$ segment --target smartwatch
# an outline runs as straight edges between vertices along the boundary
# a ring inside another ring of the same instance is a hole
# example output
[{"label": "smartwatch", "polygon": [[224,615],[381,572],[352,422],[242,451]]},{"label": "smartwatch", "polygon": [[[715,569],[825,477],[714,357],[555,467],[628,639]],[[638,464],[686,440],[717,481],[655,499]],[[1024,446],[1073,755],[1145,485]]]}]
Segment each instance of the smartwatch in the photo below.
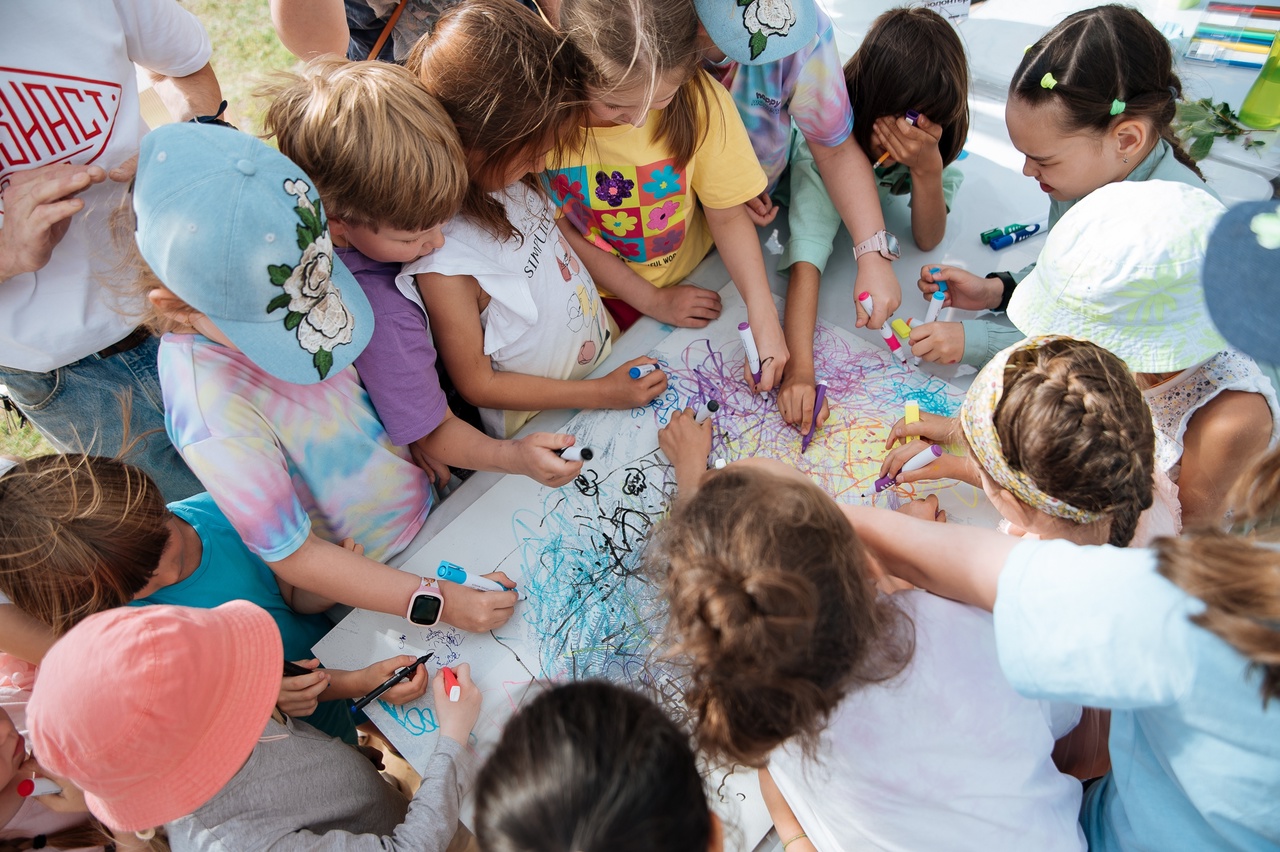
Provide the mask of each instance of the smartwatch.
[{"label": "smartwatch", "polygon": [[882,229],[876,233],[870,238],[854,246],[855,259],[859,258],[864,254],[874,250],[887,260],[894,261],[900,257],[900,248],[898,239],[891,233]]},{"label": "smartwatch", "polygon": [[438,623],[441,619],[444,607],[444,600],[434,578],[423,577],[420,586],[411,597],[406,615],[407,620],[418,626],[432,626]]}]

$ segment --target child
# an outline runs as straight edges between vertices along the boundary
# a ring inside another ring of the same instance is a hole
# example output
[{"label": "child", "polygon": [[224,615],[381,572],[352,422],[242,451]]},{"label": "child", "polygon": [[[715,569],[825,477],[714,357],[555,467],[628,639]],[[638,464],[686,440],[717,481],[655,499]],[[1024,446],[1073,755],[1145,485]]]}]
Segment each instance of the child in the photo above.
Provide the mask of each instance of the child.
[{"label": "child", "polygon": [[[486,592],[431,582],[377,563],[402,551],[420,529],[433,502],[430,482],[405,449],[389,439],[352,364],[374,333],[370,304],[344,265],[334,262],[323,210],[310,195],[310,179],[292,162],[252,137],[225,128],[180,124],[161,127],[145,138],[133,198],[137,217],[136,244],[153,273],[139,278],[156,312],[151,321],[168,329],[161,343],[159,364],[169,436],[248,547],[288,584],[334,601],[392,614],[413,613],[422,601],[420,624],[434,623],[441,613],[461,629],[488,630],[507,621],[517,599],[514,591]],[[364,544],[370,559],[345,549],[336,543],[349,538]],[[522,453],[522,445],[510,444],[508,456]]]},{"label": "child", "polygon": [[[936,13],[920,6],[890,10],[876,19],[856,53],[845,66],[845,80],[854,111],[853,140],[873,163],[886,156],[888,164],[874,169],[882,207],[894,196],[909,195],[913,238],[920,249],[929,250],[941,242],[954,195],[964,176],[954,164],[968,135],[968,70],[964,49],[952,24]],[[791,358],[777,399],[785,421],[805,430],[813,419],[816,383],[813,365],[813,338],[821,276],[841,220],[807,146],[801,141],[792,163],[790,223],[792,236],[779,262],[779,270],[790,268],[784,324]],[[903,116],[912,109],[920,115],[914,125]],[[826,421],[825,404],[817,422]],[[881,300],[872,292],[877,310]]]},{"label": "child", "polygon": [[[1027,700],[1014,693],[999,669],[990,618],[978,610],[918,591],[877,595],[872,567],[835,501],[802,475],[776,461],[753,458],[707,474],[710,426],[696,424],[686,409],[660,435],[661,447],[674,464],[681,499],[646,552],[646,562],[664,577],[677,656],[691,666],[685,698],[699,746],[713,758],[768,768],[762,787],[774,781],[806,835],[790,852],[816,848],[825,852],[874,845],[886,849],[991,849],[1084,850],[1076,820],[1080,783],[1058,772],[1051,758],[1055,740],[1075,726],[1081,708]],[[787,809],[772,810],[781,837],[789,834]],[[705,477],[693,500],[686,493]]]},{"label": "child", "polygon": [[599,379],[585,379],[609,354],[617,332],[578,256],[555,227],[555,208],[536,178],[549,152],[578,127],[585,113],[574,53],[546,22],[511,0],[476,0],[446,11],[432,36],[417,43],[407,65],[444,107],[457,127],[468,160],[471,183],[461,214],[446,225],[444,247],[404,267],[397,283],[408,296],[420,297],[432,319],[442,359],[463,397],[479,407],[486,431],[497,437],[510,437],[541,408],[630,408],[645,405],[667,388],[665,374],[656,370],[634,380],[629,369],[655,362],[649,358],[636,358]]},{"label": "child", "polygon": [[844,507],[859,534],[895,574],[942,595],[993,611],[1001,669],[1018,691],[1034,699],[1079,701],[1111,709],[1110,744],[1112,771],[1087,789],[1080,817],[1091,850],[1197,849],[1268,850],[1280,845],[1280,708],[1270,702],[1280,695],[1280,474],[1280,451],[1273,450],[1251,464],[1233,494],[1234,524],[1229,531],[1206,525],[1146,550],[1085,547],[1067,542],[1021,541],[973,527],[930,524],[871,508]]},{"label": "child", "polygon": [[[1047,227],[1051,229],[1071,206],[1097,188],[1116,181],[1176,180],[1205,190],[1204,178],[1174,136],[1171,125],[1182,90],[1168,42],[1141,12],[1129,6],[1105,5],[1072,14],[1028,49],[1010,85],[1005,118],[1013,145],[1026,156],[1023,174],[1036,179],[1051,200]],[[912,353],[931,361],[979,366],[1018,339],[1016,333],[986,321],[916,325],[911,334]],[[927,300],[938,287],[936,281],[948,282],[947,304],[966,310],[1005,310],[1014,288],[1033,267],[1014,273],[992,273],[983,279],[957,267],[928,265],[921,269],[919,288]]]},{"label": "child", "polygon": [[558,686],[541,693],[510,720],[476,781],[476,837],[485,852],[539,852],[549,850],[633,852],[662,849],[666,852],[722,852],[723,834],[720,821],[707,805],[703,782],[687,736],[649,699],[606,681],[583,681]]},{"label": "child", "polygon": [[1124,547],[1132,541],[1141,514],[1152,505],[1155,438],[1144,397],[1122,360],[1094,343],[1065,337],[1036,337],[1014,345],[991,361],[972,382],[956,419],[926,415],[916,424],[896,423],[888,442],[918,434],[938,444],[962,437],[971,452],[967,460],[947,453],[922,470],[900,475],[901,466],[926,445],[912,440],[892,450],[882,464],[881,475],[919,479],[954,478],[981,487],[1015,533]]},{"label": "child", "polygon": [[376,322],[371,340],[354,364],[391,442],[409,449],[431,478],[433,465],[444,482],[450,477],[446,466],[523,473],[548,485],[563,485],[579,469],[552,452],[567,445],[567,437],[539,434],[511,443],[491,440],[452,413],[441,389],[431,331],[421,306],[405,300],[394,283],[402,265],[438,249],[443,242],[440,226],[456,212],[467,189],[465,163],[455,130],[443,110],[405,69],[383,63],[352,63],[331,58],[312,61],[298,76],[286,77],[266,93],[275,97],[265,116],[265,126],[276,138],[281,151],[313,178],[330,223],[330,234],[337,252],[370,301]]},{"label": "child", "polygon": [[[270,611],[281,633],[287,659],[315,668],[310,649],[333,627],[327,618],[307,608],[313,598],[284,584],[247,547],[207,493],[166,505],[152,480],[140,470],[117,460],[82,456],[48,455],[27,460],[0,480],[0,588],[13,605],[49,628],[52,638],[62,634],[90,614],[123,605],[172,604],[208,608],[233,600],[248,600]],[[354,672],[326,669],[283,679],[278,705],[291,716],[304,717],[313,726],[354,746],[357,736],[347,700],[367,694],[414,657],[399,656]],[[385,693],[383,699],[397,704],[416,699],[426,690],[426,674],[416,671],[413,678]],[[0,643],[8,637],[0,628]]]},{"label": "child", "polygon": [[[747,203],[756,225],[766,225],[777,215],[771,199],[788,164],[792,162],[791,205],[792,240],[779,265],[780,270],[796,260],[813,260],[820,270],[831,251],[831,240],[815,246],[798,223],[805,206],[815,202],[803,198],[797,180],[809,182],[808,192],[822,195],[824,212],[833,221],[831,238],[842,216],[854,238],[858,270],[854,292],[871,292],[877,309],[875,317],[868,317],[855,300],[856,324],[879,328],[900,304],[903,294],[890,265],[898,250],[889,247],[882,212],[874,202],[876,187],[867,140],[859,136],[855,123],[857,115],[867,122],[890,112],[862,113],[839,81],[840,65],[831,19],[813,0],[753,5],[732,0],[694,0],[701,21],[699,46],[707,68],[730,92],[768,179],[765,192]],[[910,73],[894,74],[892,87],[903,86],[908,77],[923,73],[919,63],[928,61],[928,44],[919,45]],[[862,244],[882,235],[885,241],[880,252]],[[918,131],[902,130],[893,134],[909,140]],[[930,112],[931,117],[940,121],[942,113]]]},{"label": "child", "polygon": [[719,314],[719,296],[695,287],[674,287],[700,263],[714,243],[744,301],[761,360],[761,380],[747,379],[757,393],[773,389],[779,382],[788,357],[757,235],[744,203],[763,191],[766,180],[728,93],[698,69],[696,49],[697,16],[689,0],[668,3],[628,0],[620,4],[568,0],[561,10],[561,28],[589,63],[588,92],[590,115],[580,137],[553,154],[549,178],[553,198],[565,214],[559,226],[597,283],[639,311],[671,324],[701,327]]},{"label": "child", "polygon": [[1230,349],[1214,329],[1205,306],[1201,275],[1207,240],[1224,207],[1205,192],[1178,182],[1115,183],[1095,191],[1072,208],[1046,240],[1037,266],[1020,285],[1009,305],[1009,317],[1026,334],[1064,333],[1093,340],[1118,355],[1136,375],[1155,421],[1157,467],[1176,485],[1183,525],[1213,524],[1222,520],[1226,492],[1251,460],[1280,439],[1280,404],[1270,383],[1250,359]]},{"label": "child", "polygon": [[[444,850],[457,829],[461,790],[466,780],[464,747],[482,702],[465,662],[456,669],[462,697],[456,702],[446,698],[442,676],[433,679],[434,715],[441,734],[412,803],[382,779],[366,757],[273,708],[283,656],[279,631],[269,614],[249,602],[235,601],[208,610],[171,606],[116,609],[90,616],[62,637],[45,658],[29,708],[32,745],[45,767],[82,789],[90,812],[119,831],[146,831],[165,825],[173,852],[201,849],[327,849]],[[84,661],[114,675],[110,701],[97,700]]]}]

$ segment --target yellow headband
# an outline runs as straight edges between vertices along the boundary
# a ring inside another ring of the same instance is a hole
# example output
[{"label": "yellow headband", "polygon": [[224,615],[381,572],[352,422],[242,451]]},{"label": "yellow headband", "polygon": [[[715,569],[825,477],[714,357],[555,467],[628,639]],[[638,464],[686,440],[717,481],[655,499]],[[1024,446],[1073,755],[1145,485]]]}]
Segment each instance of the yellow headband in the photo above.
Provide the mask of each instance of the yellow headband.
[{"label": "yellow headband", "polygon": [[1035,347],[1056,337],[1042,336],[1023,341],[1000,352],[976,376],[961,407],[959,418],[964,433],[979,464],[998,485],[1032,508],[1047,514],[1082,524],[1097,522],[1105,513],[1081,509],[1043,492],[1025,472],[1012,469],[1005,457],[994,424],[994,414],[1003,395],[1007,361],[1014,352]]}]

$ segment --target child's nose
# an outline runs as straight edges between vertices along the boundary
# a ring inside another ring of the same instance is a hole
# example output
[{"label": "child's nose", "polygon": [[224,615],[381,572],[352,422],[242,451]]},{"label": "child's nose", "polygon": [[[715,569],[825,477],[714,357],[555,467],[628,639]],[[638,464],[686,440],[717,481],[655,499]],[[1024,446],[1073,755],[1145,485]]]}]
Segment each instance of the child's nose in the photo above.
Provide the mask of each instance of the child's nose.
[{"label": "child's nose", "polygon": [[1027,157],[1024,161],[1024,165],[1022,171],[1023,175],[1029,177],[1036,177],[1036,171],[1033,162]]}]

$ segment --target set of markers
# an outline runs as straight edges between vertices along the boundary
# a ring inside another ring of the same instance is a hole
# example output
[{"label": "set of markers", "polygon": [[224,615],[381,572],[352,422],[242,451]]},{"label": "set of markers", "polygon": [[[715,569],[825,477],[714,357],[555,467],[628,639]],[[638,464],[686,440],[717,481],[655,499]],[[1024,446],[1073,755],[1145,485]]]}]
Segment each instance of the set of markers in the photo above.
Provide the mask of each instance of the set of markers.
[{"label": "set of markers", "polygon": [[[874,487],[877,495],[896,484],[896,480],[901,474],[921,469],[941,458],[944,453],[941,447],[937,445],[929,445],[918,452],[905,462],[896,474],[886,475],[875,480]],[[904,423],[908,425],[920,421],[920,412],[918,402],[906,402],[904,416]]]},{"label": "set of markers", "polygon": [[[898,318],[884,324],[880,330],[890,352],[905,366],[908,362],[908,355],[898,338],[909,344],[912,320],[903,320]],[[931,323],[937,320],[946,298],[947,284],[945,280],[937,280],[938,290],[933,293],[926,312],[924,323]],[[874,311],[874,303],[870,293],[864,291],[856,296],[869,318]],[[919,356],[914,356],[909,363],[913,366],[918,366],[921,360]],[[939,267],[934,267],[929,270],[935,276],[941,271]]]},{"label": "set of markers", "polygon": [[1043,233],[1047,230],[1048,220],[1044,219],[1030,224],[1015,223],[999,228],[990,229],[981,233],[979,238],[983,244],[988,246],[993,250],[998,251],[1013,245],[1030,237]]}]

